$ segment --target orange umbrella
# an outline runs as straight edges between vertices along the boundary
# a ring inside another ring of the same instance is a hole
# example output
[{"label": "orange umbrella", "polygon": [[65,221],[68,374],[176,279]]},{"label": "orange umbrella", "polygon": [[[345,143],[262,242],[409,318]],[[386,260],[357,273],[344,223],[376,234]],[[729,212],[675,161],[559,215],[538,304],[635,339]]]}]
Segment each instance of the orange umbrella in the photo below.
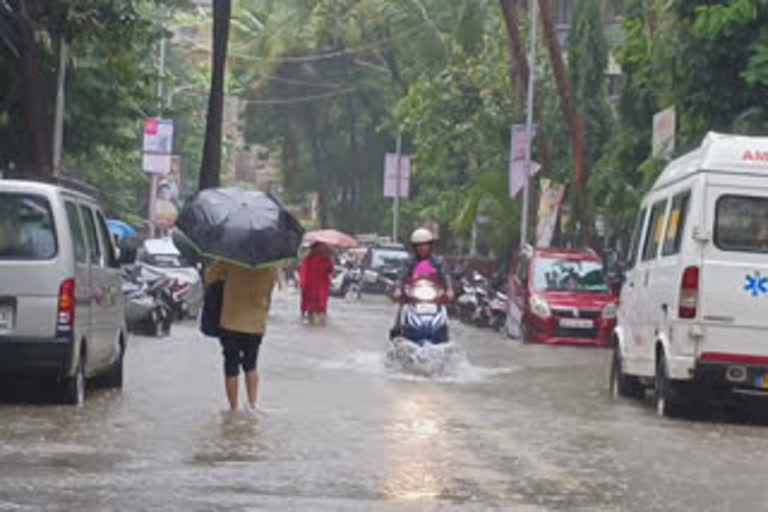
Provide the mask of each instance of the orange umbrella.
[{"label": "orange umbrella", "polygon": [[358,243],[356,239],[351,236],[339,231],[331,229],[324,230],[318,230],[307,232],[303,240],[308,243],[322,243],[334,247],[347,249],[357,247]]}]

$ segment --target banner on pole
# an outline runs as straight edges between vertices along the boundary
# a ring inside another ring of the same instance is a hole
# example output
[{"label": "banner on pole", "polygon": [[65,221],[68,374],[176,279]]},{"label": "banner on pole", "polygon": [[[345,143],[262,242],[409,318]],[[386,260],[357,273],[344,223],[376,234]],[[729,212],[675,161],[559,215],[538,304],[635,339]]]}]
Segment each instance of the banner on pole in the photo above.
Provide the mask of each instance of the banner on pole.
[{"label": "banner on pole", "polygon": [[551,244],[557,220],[564,196],[565,186],[561,184],[553,184],[551,180],[547,179],[540,179],[541,191],[538,212],[538,221],[536,237],[536,247],[549,247]]},{"label": "banner on pole", "polygon": [[671,158],[674,152],[675,148],[676,120],[676,111],[674,105],[653,115],[652,147],[652,157],[657,158]]},{"label": "banner on pole", "polygon": [[400,154],[399,183],[398,187],[398,161],[396,153],[387,153],[385,157],[384,188],[384,197],[395,198],[393,197],[409,198],[411,163],[411,159],[410,155]]},{"label": "banner on pole", "polygon": [[164,230],[172,228],[175,224],[178,217],[182,184],[181,163],[181,157],[177,155],[170,155],[170,170],[165,176],[156,176],[153,182],[152,220],[156,228]]},{"label": "banner on pole", "polygon": [[526,156],[527,150],[531,143],[532,139],[536,132],[536,125],[533,126],[532,134],[529,134],[524,124],[517,124],[512,126],[511,130],[510,145],[509,170],[509,194],[511,198],[514,198],[524,186],[526,181],[526,173],[529,177],[534,175],[539,171],[541,166],[537,163],[532,161],[530,163],[530,168],[528,168]]},{"label": "banner on pole", "polygon": [[171,154],[173,150],[173,142],[174,126],[173,121],[169,119],[153,118],[145,118],[143,126],[143,136],[142,147],[143,151],[142,162],[142,167],[145,172],[155,174],[168,174],[171,169]]}]

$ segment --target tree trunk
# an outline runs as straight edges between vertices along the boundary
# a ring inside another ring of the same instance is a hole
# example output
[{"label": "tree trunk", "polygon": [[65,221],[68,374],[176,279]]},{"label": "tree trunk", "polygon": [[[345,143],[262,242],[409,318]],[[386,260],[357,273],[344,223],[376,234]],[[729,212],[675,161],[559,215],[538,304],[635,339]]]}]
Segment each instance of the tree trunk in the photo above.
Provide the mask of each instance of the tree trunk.
[{"label": "tree trunk", "polygon": [[547,46],[551,64],[559,95],[561,107],[566,121],[571,142],[574,164],[573,192],[575,196],[575,207],[574,218],[582,223],[580,233],[584,233],[590,226],[587,209],[586,186],[584,124],[582,114],[578,110],[573,97],[570,79],[566,71],[562,53],[556,34],[554,18],[549,0],[538,0],[545,42]]},{"label": "tree trunk", "polygon": [[230,19],[231,15],[231,0],[214,0],[213,5],[213,42],[212,69],[203,153],[199,181],[199,189],[218,187],[220,182],[222,151],[222,131],[224,100],[224,83]]},{"label": "tree trunk", "polygon": [[19,2],[19,9],[14,12],[13,20],[19,34],[19,73],[21,81],[21,108],[26,130],[27,156],[21,168],[21,176],[29,178],[43,178],[53,176],[52,154],[52,122],[50,114],[50,104],[45,85],[46,81],[42,63],[43,56],[36,40],[36,18],[39,14],[39,4],[35,1]]}]

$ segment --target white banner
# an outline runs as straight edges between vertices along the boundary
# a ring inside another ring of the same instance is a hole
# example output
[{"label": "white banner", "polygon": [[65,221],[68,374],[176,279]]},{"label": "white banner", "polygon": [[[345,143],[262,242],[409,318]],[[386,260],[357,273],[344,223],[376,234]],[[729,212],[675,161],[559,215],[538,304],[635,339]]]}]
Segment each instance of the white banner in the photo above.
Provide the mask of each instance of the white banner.
[{"label": "white banner", "polygon": [[[527,163],[526,154],[527,150],[533,138],[527,133],[526,126],[521,124],[512,125],[510,141],[509,174],[509,194],[511,198],[515,197],[525,185],[526,177],[527,173],[529,177],[534,175],[539,171],[540,167],[538,163],[531,161],[529,170]],[[535,136],[536,129],[534,125],[533,130],[533,136]]]},{"label": "white banner", "polygon": [[145,172],[153,174],[168,174],[171,170],[171,155],[173,148],[173,140],[174,128],[173,121],[169,119],[153,118],[146,118],[144,121],[142,146],[143,150],[142,167]]},{"label": "white banner", "polygon": [[[411,155],[400,154],[400,166],[398,171],[398,163],[397,154],[393,153],[387,153],[385,157],[384,190],[384,197],[394,198],[397,194],[400,198],[405,198],[409,197],[411,162]],[[399,171],[399,191],[397,185],[398,181],[398,173]]]},{"label": "white banner", "polygon": [[653,115],[652,147],[652,157],[657,158],[671,158],[674,153],[675,147],[676,119],[676,111],[674,105]]},{"label": "white banner", "polygon": [[554,184],[548,179],[540,179],[541,191],[538,212],[538,221],[536,237],[536,247],[550,247],[560,209],[563,199],[565,190],[565,186],[561,184]]}]

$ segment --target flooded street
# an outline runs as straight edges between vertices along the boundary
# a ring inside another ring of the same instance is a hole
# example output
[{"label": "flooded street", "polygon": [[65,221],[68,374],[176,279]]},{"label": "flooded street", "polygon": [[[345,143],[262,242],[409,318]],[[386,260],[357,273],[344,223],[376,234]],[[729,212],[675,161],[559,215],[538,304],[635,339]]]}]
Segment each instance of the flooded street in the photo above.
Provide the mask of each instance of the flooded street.
[{"label": "flooded street", "polygon": [[650,404],[611,401],[606,390],[609,351],[517,345],[492,332],[454,325],[454,338],[466,350],[467,360],[453,375],[435,381],[390,372],[385,367],[386,333],[394,313],[381,298],[365,298],[362,303],[332,302],[330,324],[325,328],[309,328],[299,324],[295,296],[285,291],[276,296],[269,332],[261,353],[263,414],[226,413],[218,343],[201,337],[194,325],[175,326],[172,339],[133,338],[127,355],[125,390],[121,393],[94,391],[83,408],[6,402],[0,405],[0,510],[100,511],[105,510],[326,510],[357,511],[590,510],[675,511],[766,510],[768,494],[764,481],[768,443],[768,427],[732,421],[671,421],[657,418]]}]

